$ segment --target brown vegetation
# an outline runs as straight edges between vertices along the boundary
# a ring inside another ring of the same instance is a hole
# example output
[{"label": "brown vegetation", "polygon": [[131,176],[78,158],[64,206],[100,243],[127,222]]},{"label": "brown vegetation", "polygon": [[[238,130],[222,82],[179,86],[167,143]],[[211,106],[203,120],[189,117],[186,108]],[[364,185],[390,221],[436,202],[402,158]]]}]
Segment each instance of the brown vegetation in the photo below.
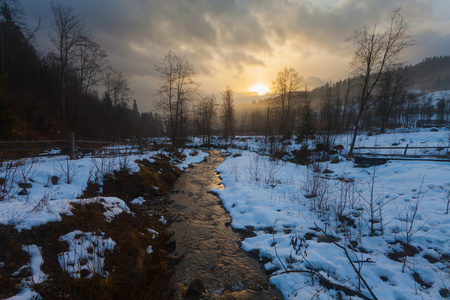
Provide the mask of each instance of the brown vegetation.
[{"label": "brown vegetation", "polygon": [[[167,284],[169,280],[167,253],[171,251],[169,240],[171,236],[166,227],[161,221],[158,212],[151,214],[145,212],[145,205],[141,207],[128,203],[141,195],[148,200],[148,205],[159,200],[156,196],[165,195],[169,187],[182,172],[170,162],[174,159],[182,159],[179,153],[170,158],[166,154],[139,161],[140,171],[135,173],[122,169],[106,176],[103,185],[103,192],[100,194],[100,184],[90,182],[82,197],[94,197],[95,201],[82,201],[71,204],[71,215],[62,215],[62,220],[18,232],[11,226],[0,226],[0,261],[6,261],[7,265],[0,269],[0,298],[6,298],[18,293],[18,287],[22,279],[30,276],[30,270],[26,268],[16,276],[12,275],[29,260],[29,255],[22,249],[22,245],[36,244],[40,249],[44,262],[41,269],[49,278],[41,284],[31,283],[33,288],[45,299],[170,299],[172,290]],[[105,251],[105,270],[110,276],[104,277],[92,270],[84,270],[80,272],[80,278],[71,277],[66,271],[62,269],[58,260],[58,254],[67,251],[69,246],[66,241],[61,241],[60,237],[76,230],[84,232],[103,233],[105,238],[110,238],[116,243],[113,251]],[[104,205],[106,196],[113,196],[121,198],[129,204],[132,213],[123,212],[116,216],[109,222],[104,215],[105,209]],[[147,251],[151,245],[151,251]]]}]

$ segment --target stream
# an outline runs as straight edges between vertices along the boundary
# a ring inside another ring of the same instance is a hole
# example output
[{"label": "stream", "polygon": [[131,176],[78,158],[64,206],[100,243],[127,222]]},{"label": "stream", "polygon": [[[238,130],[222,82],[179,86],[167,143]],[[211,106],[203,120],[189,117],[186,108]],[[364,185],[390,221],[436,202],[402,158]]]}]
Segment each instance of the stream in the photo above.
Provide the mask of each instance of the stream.
[{"label": "stream", "polygon": [[259,261],[248,254],[240,248],[241,236],[232,230],[230,225],[231,219],[223,207],[219,198],[210,192],[211,188],[217,187],[222,188],[221,181],[215,169],[224,160],[219,151],[210,151],[206,161],[196,164],[186,169],[174,186],[172,194],[174,220],[169,229],[173,232],[176,245],[175,257],[179,262],[175,269],[172,279],[177,287],[174,299],[184,299],[186,294],[193,295],[189,285],[200,285],[205,291],[195,299],[282,299],[281,293],[269,284],[268,277]]}]

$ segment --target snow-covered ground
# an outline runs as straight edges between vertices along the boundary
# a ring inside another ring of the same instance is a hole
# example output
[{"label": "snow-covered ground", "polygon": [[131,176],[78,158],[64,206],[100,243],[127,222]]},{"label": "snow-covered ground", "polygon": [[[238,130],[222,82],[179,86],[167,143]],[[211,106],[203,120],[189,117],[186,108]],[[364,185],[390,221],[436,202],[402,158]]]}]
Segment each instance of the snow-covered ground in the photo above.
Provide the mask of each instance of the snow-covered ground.
[{"label": "snow-covered ground", "polygon": [[[355,168],[353,163],[341,156],[338,164],[326,162],[307,167],[272,159],[256,154],[267,153],[263,138],[243,138],[233,141],[235,147],[228,150],[231,154],[240,152],[241,156],[229,156],[217,169],[221,174],[225,189],[216,190],[232,218],[232,225],[236,228],[255,227],[256,236],[244,239],[242,246],[245,251],[258,250],[261,258],[267,258],[266,269],[275,271],[270,281],[282,291],[285,299],[326,299],[337,298],[337,292],[328,290],[319,285],[317,278],[307,273],[286,271],[301,271],[313,269],[331,282],[357,290],[370,297],[368,291],[360,282],[341,248],[334,244],[323,242],[323,233],[317,231],[316,225],[338,239],[338,245],[353,247],[349,255],[378,299],[440,299],[450,287],[450,214],[446,213],[450,197],[450,166],[449,162],[413,161],[393,161],[375,168]],[[29,159],[15,165],[0,167],[0,178],[5,178],[0,205],[0,223],[13,225],[18,231],[61,219],[61,214],[70,214],[70,202],[91,201],[90,199],[76,199],[86,186],[88,179],[101,181],[103,175],[124,166],[135,172],[139,169],[134,160],[152,157],[155,153],[100,159],[86,158],[70,161],[65,157]],[[442,129],[436,132],[426,129],[404,132],[396,131],[388,134],[358,137],[357,146],[432,146],[449,146],[450,132]],[[70,270],[65,264],[74,252],[83,253],[93,240],[105,242],[105,250],[113,249],[114,241],[106,239],[99,233],[95,236],[87,232],[73,232],[60,238],[75,246],[60,254],[61,266],[77,277],[82,270],[80,262],[69,263],[75,267]],[[29,299],[32,293],[28,288],[28,282],[41,282],[47,277],[39,270],[43,260],[36,245],[23,245],[32,258],[29,267],[33,272],[28,281],[24,279],[22,292],[12,299]],[[106,197],[103,204],[108,219],[124,211],[130,211],[125,202],[118,198]],[[205,158],[208,154],[201,151],[195,156],[188,155],[192,150],[186,150],[186,159],[178,166],[182,169]],[[411,257],[395,259],[395,254],[403,252],[403,243],[408,242],[419,251]],[[288,153],[301,146],[291,142],[271,145]],[[336,142],[347,149],[351,138],[347,136],[340,136]],[[296,238],[304,243],[294,249],[292,245]],[[102,261],[93,259],[96,265],[90,268],[101,268]],[[138,197],[133,203],[142,203],[143,199]],[[80,237],[85,245],[77,247]],[[370,236],[372,223],[374,236]],[[59,178],[57,184],[54,175]]]},{"label": "snow-covered ground", "polygon": [[[399,128],[394,130],[387,130],[388,134],[374,135],[360,134],[356,139],[355,147],[398,147],[403,149],[399,150],[360,150],[360,152],[382,153],[383,152],[393,154],[403,154],[404,152],[404,147],[408,146],[407,155],[422,155],[426,154],[441,155],[447,152],[447,149],[442,149],[438,152],[430,149],[414,149],[414,147],[450,147],[450,131],[446,128],[434,128],[433,131],[429,128],[413,128],[411,129]],[[295,143],[294,139],[281,142],[276,140],[271,143],[270,140],[266,143],[264,137],[258,136],[238,136],[230,142],[225,142],[221,139],[213,136],[212,143],[223,147],[237,148],[248,150],[262,154],[267,154],[271,151],[283,151],[288,153],[301,148],[300,144]],[[336,136],[335,145],[342,145],[345,149],[340,154],[346,154],[350,146],[352,136],[349,134]],[[201,139],[193,137],[191,145],[202,145]],[[315,144],[310,142],[309,148],[314,148]]]},{"label": "snow-covered ground", "polygon": [[[148,152],[142,155],[134,155],[100,158],[84,158],[71,161],[66,156],[56,157],[43,157],[6,162],[0,167],[0,189],[0,224],[12,225],[18,230],[24,230],[50,222],[60,221],[63,214],[70,215],[71,203],[80,203],[85,204],[98,199],[77,199],[86,187],[88,180],[95,182],[101,182],[104,175],[120,168],[126,167],[132,172],[137,172],[139,168],[135,161],[151,157],[162,152]],[[67,242],[70,246],[68,251],[59,255],[61,267],[75,277],[79,277],[83,268],[89,268],[104,276],[108,275],[102,273],[103,259],[101,254],[106,250],[112,251],[116,243],[109,238],[105,240],[100,233],[90,233],[74,231],[59,238]],[[28,280],[24,280],[22,284],[22,292],[10,299],[31,299],[33,293],[29,288],[29,282],[37,283],[42,282],[47,277],[40,269],[42,258],[38,247],[34,245],[23,245],[24,249],[31,255],[30,268],[32,275]],[[130,210],[125,202],[115,197],[103,197],[101,203],[105,209],[106,220],[109,221],[117,215],[124,211],[129,212]],[[186,159],[178,164],[179,169],[185,169],[192,163],[197,163],[203,160],[208,154],[200,150],[196,156],[193,150],[185,150]],[[78,262],[90,254],[86,250],[94,244],[98,247],[95,253],[100,253],[98,257],[89,258],[90,264],[82,264]],[[140,204],[145,200],[139,199]],[[165,221],[164,216],[161,221]]]},{"label": "snow-covered ground", "polygon": [[[0,178],[5,178],[6,182],[2,185],[3,191],[0,196],[4,198],[0,202],[0,224],[14,225],[17,230],[26,229],[53,221],[59,221],[61,214],[68,213],[70,209],[69,203],[74,202],[86,187],[88,180],[101,182],[104,175],[123,167],[128,168],[132,173],[140,170],[135,161],[153,156],[161,152],[151,152],[143,155],[133,155],[116,157],[96,158],[84,158],[70,161],[66,156],[58,157],[44,157],[36,159],[25,159],[4,164],[0,169]],[[193,151],[185,149],[186,159],[177,165],[181,169],[187,168],[189,164],[202,161],[208,154],[201,151],[195,156],[188,155]],[[54,176],[59,178],[57,183],[51,181]],[[43,205],[50,201],[52,205]],[[126,203],[122,203],[121,205],[126,207]],[[29,185],[24,188],[19,186]],[[116,205],[113,200],[112,205]]]},{"label": "snow-covered ground", "polygon": [[[288,271],[302,271],[314,269],[321,276],[336,284],[346,286],[354,290],[361,290],[364,295],[372,297],[358,278],[343,250],[334,244],[324,242],[324,233],[317,230],[316,226],[337,238],[337,244],[354,249],[348,254],[378,299],[441,299],[450,287],[450,216],[447,212],[447,205],[450,200],[450,163],[431,161],[392,161],[378,167],[356,168],[352,162],[340,157],[340,162],[336,164],[326,162],[309,166],[303,166],[271,159],[253,152],[265,148],[260,139],[246,139],[244,147],[254,151],[230,149],[231,154],[239,153],[243,156],[229,156],[217,169],[225,186],[223,190],[215,189],[232,217],[232,226],[236,228],[255,227],[256,236],[244,239],[241,247],[247,251],[258,250],[260,257],[270,259],[265,265],[266,270],[276,270],[270,280],[282,291],[285,299],[337,299],[336,292],[325,289],[309,273]],[[449,131],[441,130],[437,132],[424,131],[386,134],[375,136],[361,136],[358,140],[358,146],[390,146],[394,143],[401,145],[447,146],[449,142]],[[418,250],[416,254],[395,260],[395,253],[403,253],[403,245],[408,242]],[[350,138],[341,136],[343,146]],[[297,247],[293,248],[297,237]],[[371,237],[371,223],[373,228]]]},{"label": "snow-covered ground", "polygon": [[438,102],[441,100],[448,101],[450,97],[450,92],[449,90],[445,90],[443,91],[439,91],[427,93],[419,97],[418,96],[417,102],[429,102],[432,106],[436,107]]}]

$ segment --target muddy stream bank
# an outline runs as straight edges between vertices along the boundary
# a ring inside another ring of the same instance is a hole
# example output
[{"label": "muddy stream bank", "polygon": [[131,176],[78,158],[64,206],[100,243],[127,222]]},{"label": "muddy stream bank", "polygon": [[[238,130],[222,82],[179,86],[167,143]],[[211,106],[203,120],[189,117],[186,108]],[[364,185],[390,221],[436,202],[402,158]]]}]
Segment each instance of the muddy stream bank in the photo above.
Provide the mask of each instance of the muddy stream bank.
[{"label": "muddy stream bank", "polygon": [[[214,169],[224,160],[219,151],[212,151],[205,161],[186,169],[174,187],[171,197],[174,201],[172,210],[174,218],[169,230],[173,232],[176,243],[176,248],[173,259],[179,260],[174,272],[173,281],[177,287],[175,299],[184,299],[186,295],[194,295],[199,291],[205,291],[196,299],[283,299],[279,291],[269,285],[267,276],[258,261],[243,251],[240,247],[241,236],[229,226],[231,219],[223,207],[219,198],[209,192],[211,188],[220,186],[221,182]],[[197,288],[189,289],[190,285]]]}]

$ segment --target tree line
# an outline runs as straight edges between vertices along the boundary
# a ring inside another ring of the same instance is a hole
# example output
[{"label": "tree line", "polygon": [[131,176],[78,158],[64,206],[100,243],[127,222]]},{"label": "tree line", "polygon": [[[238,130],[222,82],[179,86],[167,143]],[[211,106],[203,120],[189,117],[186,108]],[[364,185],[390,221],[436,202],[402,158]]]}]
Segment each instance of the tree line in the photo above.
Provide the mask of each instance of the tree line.
[{"label": "tree line", "polygon": [[355,49],[352,64],[353,77],[325,85],[310,92],[303,82],[303,77],[293,67],[286,67],[279,71],[272,84],[272,96],[250,112],[235,114],[231,117],[227,117],[227,102],[232,92],[229,86],[222,94],[222,109],[220,121],[215,123],[218,106],[213,95],[199,99],[197,94],[198,86],[194,79],[194,67],[184,58],[180,58],[170,52],[155,69],[161,74],[161,84],[158,92],[160,96],[159,106],[164,113],[165,126],[173,142],[178,144],[189,135],[203,136],[205,142],[210,142],[210,136],[214,133],[223,133],[226,138],[233,132],[241,134],[277,135],[286,139],[296,135],[300,143],[308,139],[314,139],[327,147],[332,147],[334,134],[352,132],[351,153],[360,129],[370,130],[376,128],[382,133],[388,128],[403,126],[412,127],[418,119],[430,118],[438,109],[440,118],[449,117],[449,99],[442,99],[434,111],[429,101],[416,102],[420,94],[408,92],[412,82],[412,72],[403,62],[403,51],[415,43],[411,36],[408,23],[404,21],[399,9],[393,12],[380,31],[376,26],[372,28],[364,27],[356,31],[349,39]]},{"label": "tree line", "polygon": [[408,24],[400,14],[400,10],[395,10],[384,25],[380,31],[376,26],[372,28],[364,27],[356,31],[349,39],[355,48],[352,64],[353,77],[324,85],[311,91],[304,85],[302,76],[292,68],[286,67],[278,73],[272,84],[273,93],[268,99],[254,103],[252,108],[239,115],[238,126],[239,133],[266,134],[276,134],[285,138],[290,138],[295,135],[300,142],[310,138],[328,147],[332,146],[333,136],[339,133],[352,133],[351,149],[353,149],[358,132],[362,130],[384,133],[387,129],[402,127],[410,128],[416,126],[418,121],[436,119],[444,124],[450,120],[450,92],[441,91],[439,99],[424,98],[421,92],[411,90],[418,71],[432,64],[436,65],[436,61],[447,62],[447,57],[427,59],[416,66],[408,66],[404,64],[402,55],[405,49],[415,44],[410,33]]},{"label": "tree line", "polygon": [[33,38],[41,28],[42,18],[37,17],[35,27],[31,29],[25,25],[23,10],[18,0],[0,0],[0,55],[1,63],[0,86],[0,139],[25,139],[66,137],[69,131],[74,131],[78,137],[97,139],[119,139],[142,135],[151,136],[161,135],[163,130],[161,116],[157,113],[140,114],[125,74],[109,64],[108,55],[95,40],[83,20],[72,8],[52,1],[49,8],[52,13],[51,49],[41,55],[33,44]]},{"label": "tree line", "polygon": [[[353,76],[347,79],[327,84],[311,91],[303,83],[303,77],[293,67],[284,67],[272,82],[272,94],[265,100],[257,103],[245,111],[236,111],[232,105],[232,92],[229,86],[222,94],[222,105],[216,104],[214,95],[203,97],[197,96],[198,84],[194,79],[194,67],[184,58],[180,58],[170,52],[155,69],[161,74],[161,84],[158,92],[160,96],[159,106],[162,110],[166,129],[174,143],[179,143],[189,135],[203,136],[205,142],[209,142],[212,134],[223,134],[225,138],[235,133],[271,136],[276,135],[286,139],[295,136],[300,143],[312,139],[328,147],[332,146],[335,134],[344,133],[352,133],[351,153],[360,130],[371,130],[383,133],[388,129],[399,127],[414,127],[417,121],[435,118],[448,121],[450,117],[450,95],[443,93],[436,105],[432,105],[432,99],[424,99],[419,92],[410,92],[414,75],[414,67],[405,65],[402,57],[404,50],[415,44],[410,32],[408,23],[403,19],[400,9],[396,9],[382,26],[364,27],[356,30],[349,40],[355,49],[351,64]],[[418,69],[428,62],[424,60]],[[227,113],[229,107],[233,113]]]},{"label": "tree line", "polygon": [[235,115],[233,91],[228,85],[222,93],[222,104],[219,110],[219,106],[214,95],[201,96],[198,91],[199,87],[199,83],[195,80],[195,71],[193,65],[184,57],[180,57],[170,51],[161,61],[159,64],[155,65],[155,69],[160,75],[160,83],[157,93],[160,98],[157,104],[159,109],[163,112],[163,120],[166,133],[170,138],[174,146],[184,145],[188,136],[195,135],[202,137],[203,143],[211,143],[211,136],[218,133],[218,126],[226,139],[234,136],[234,127]]},{"label": "tree line", "polygon": [[[272,94],[265,100],[254,104],[250,110],[238,111],[234,103],[234,94],[231,86],[225,86],[217,100],[215,95],[202,95],[199,91],[199,84],[195,79],[195,68],[187,59],[169,51],[154,68],[160,75],[157,93],[159,100],[157,104],[158,112],[140,113],[126,77],[122,72],[109,65],[107,54],[88,31],[82,18],[69,7],[52,1],[50,8],[53,14],[51,43],[53,48],[40,56],[32,43],[34,35],[40,28],[41,20],[37,19],[37,26],[31,30],[25,27],[20,6],[17,1],[0,0],[0,42],[1,64],[0,89],[0,139],[63,136],[69,131],[75,131],[78,136],[99,139],[111,139],[167,135],[175,145],[183,145],[189,136],[200,136],[204,143],[211,143],[211,135],[221,135],[227,139],[237,134],[254,134],[287,138],[295,136],[300,143],[311,139],[332,147],[333,135],[340,133],[352,133],[352,147],[360,130],[376,130],[383,132],[387,129],[401,126],[412,127],[419,120],[425,120],[437,115],[442,120],[449,120],[450,110],[449,97],[445,93],[434,107],[430,99],[419,98],[420,94],[408,92],[413,83],[415,67],[404,65],[402,57],[404,50],[414,44],[407,24],[397,9],[382,27],[364,27],[356,31],[349,39],[354,48],[351,78],[327,84],[311,90],[303,83],[303,77],[293,67],[285,67],[279,71],[271,86]],[[418,65],[422,69],[436,63],[436,57],[425,61]]]}]

